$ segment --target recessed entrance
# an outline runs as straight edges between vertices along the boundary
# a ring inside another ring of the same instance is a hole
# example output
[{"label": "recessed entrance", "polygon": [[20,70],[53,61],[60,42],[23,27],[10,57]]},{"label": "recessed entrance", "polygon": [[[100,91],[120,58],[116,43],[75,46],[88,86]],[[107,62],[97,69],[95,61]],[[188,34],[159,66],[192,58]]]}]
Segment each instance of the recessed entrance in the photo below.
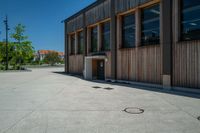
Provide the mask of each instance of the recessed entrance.
[{"label": "recessed entrance", "polygon": [[105,65],[104,60],[97,60],[97,79],[101,80],[105,80]]},{"label": "recessed entrance", "polygon": [[106,67],[105,69],[105,63],[107,59],[106,60],[106,56],[89,56],[85,58],[85,63],[84,74],[84,78],[88,80],[105,80],[106,70],[105,72]]},{"label": "recessed entrance", "polygon": [[105,80],[105,64],[104,60],[97,59],[93,59],[92,63],[92,67],[93,71],[92,72],[92,77],[93,75],[92,79]]}]

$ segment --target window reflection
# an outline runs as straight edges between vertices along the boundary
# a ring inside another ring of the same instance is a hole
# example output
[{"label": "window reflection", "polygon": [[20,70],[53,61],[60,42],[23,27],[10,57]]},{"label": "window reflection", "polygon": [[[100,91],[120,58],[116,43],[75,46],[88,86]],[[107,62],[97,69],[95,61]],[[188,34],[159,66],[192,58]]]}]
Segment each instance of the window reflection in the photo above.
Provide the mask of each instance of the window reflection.
[{"label": "window reflection", "polygon": [[135,15],[133,14],[129,14],[122,17],[122,40],[123,44],[122,47],[125,48],[130,48],[135,47]]},{"label": "window reflection", "polygon": [[78,54],[83,54],[83,46],[84,42],[83,37],[83,32],[82,31],[78,33]]},{"label": "window reflection", "polygon": [[182,24],[181,22],[182,27],[181,34],[182,34],[181,39],[184,40],[196,40],[200,39],[200,1],[198,0],[183,0],[182,3]]},{"label": "window reflection", "polygon": [[71,35],[71,55],[74,55],[75,53],[75,35]]},{"label": "window reflection", "polygon": [[97,33],[97,26],[92,28],[91,29],[91,52],[97,52],[97,38],[98,40]]},{"label": "window reflection", "polygon": [[158,3],[157,5],[155,5],[151,7],[146,8],[142,10],[142,38],[141,36],[142,40],[141,41],[143,46],[146,45],[159,44],[160,42],[160,7]]},{"label": "window reflection", "polygon": [[110,50],[110,22],[107,22],[103,24],[102,27],[102,51],[106,51]]}]

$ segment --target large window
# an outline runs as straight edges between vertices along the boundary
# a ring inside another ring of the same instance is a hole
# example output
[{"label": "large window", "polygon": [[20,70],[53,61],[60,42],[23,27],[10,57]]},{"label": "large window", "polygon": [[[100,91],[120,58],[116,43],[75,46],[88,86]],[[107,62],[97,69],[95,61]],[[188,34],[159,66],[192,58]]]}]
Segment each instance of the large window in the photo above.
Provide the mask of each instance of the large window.
[{"label": "large window", "polygon": [[129,14],[122,17],[122,48],[130,48],[135,47],[135,15],[133,14]]},{"label": "large window", "polygon": [[181,27],[182,27],[181,34],[181,39],[184,40],[199,40],[200,38],[200,0],[182,0],[182,18],[181,16],[182,20]]},{"label": "large window", "polygon": [[98,26],[91,28],[91,52],[97,52],[97,48],[98,44],[97,46],[98,42],[98,38],[97,27]]},{"label": "large window", "polygon": [[71,55],[74,55],[75,53],[75,35],[71,35]]},{"label": "large window", "polygon": [[102,27],[102,46],[101,50],[103,51],[107,51],[110,50],[110,22],[107,22],[103,24]]},{"label": "large window", "polygon": [[146,45],[150,45],[159,44],[160,42],[160,8],[159,4],[143,9],[142,12],[142,31],[141,42],[143,46]]},{"label": "large window", "polygon": [[83,36],[83,32],[82,31],[78,33],[78,54],[83,54],[83,49],[84,41]]}]

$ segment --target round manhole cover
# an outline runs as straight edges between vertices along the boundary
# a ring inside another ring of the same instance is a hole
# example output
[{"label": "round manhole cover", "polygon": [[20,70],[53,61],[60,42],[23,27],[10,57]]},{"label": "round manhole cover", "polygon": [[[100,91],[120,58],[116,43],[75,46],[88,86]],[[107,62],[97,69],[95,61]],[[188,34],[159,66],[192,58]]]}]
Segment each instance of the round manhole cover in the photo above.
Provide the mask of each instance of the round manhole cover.
[{"label": "round manhole cover", "polygon": [[127,107],[129,108],[125,108],[123,111],[130,114],[140,114],[144,113],[144,109],[139,108],[135,107]]},{"label": "round manhole cover", "polygon": [[200,122],[200,116],[196,118],[199,120]]}]

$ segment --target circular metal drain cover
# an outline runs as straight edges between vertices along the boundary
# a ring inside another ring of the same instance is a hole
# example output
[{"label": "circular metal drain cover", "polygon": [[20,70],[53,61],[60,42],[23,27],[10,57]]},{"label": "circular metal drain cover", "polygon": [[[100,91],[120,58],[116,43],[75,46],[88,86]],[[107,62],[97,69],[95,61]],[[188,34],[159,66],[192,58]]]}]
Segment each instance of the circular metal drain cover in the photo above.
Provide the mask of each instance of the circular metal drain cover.
[{"label": "circular metal drain cover", "polygon": [[199,120],[200,122],[200,116],[196,118]]},{"label": "circular metal drain cover", "polygon": [[127,107],[129,108],[125,108],[123,111],[130,114],[140,114],[144,113],[144,109],[139,108],[135,107]]}]

